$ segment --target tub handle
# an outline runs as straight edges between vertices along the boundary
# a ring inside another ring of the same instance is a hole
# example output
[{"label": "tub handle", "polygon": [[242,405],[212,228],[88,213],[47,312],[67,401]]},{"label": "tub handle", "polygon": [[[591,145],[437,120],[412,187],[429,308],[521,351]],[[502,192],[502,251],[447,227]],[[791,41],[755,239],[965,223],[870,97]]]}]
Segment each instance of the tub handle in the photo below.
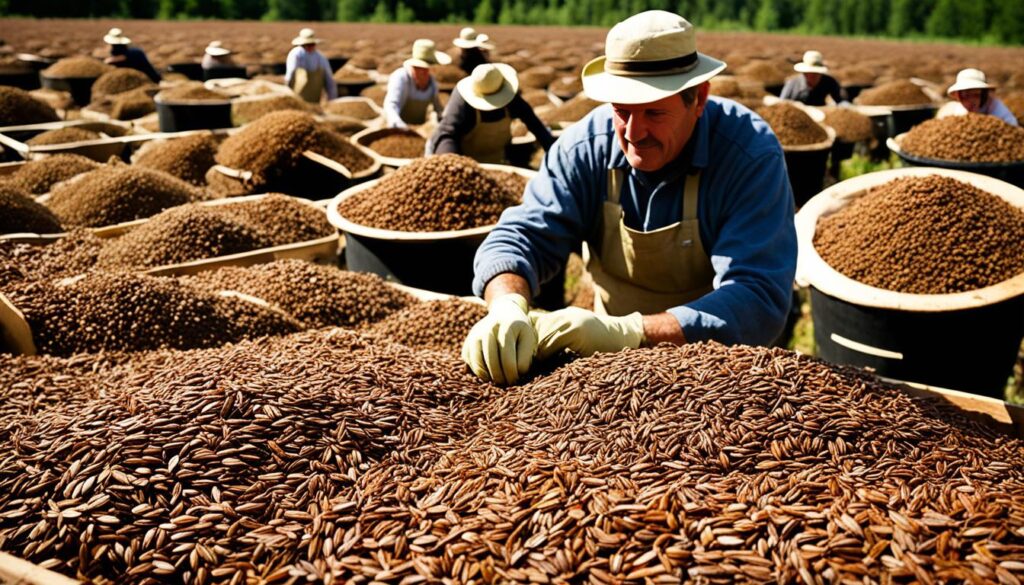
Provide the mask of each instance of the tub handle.
[{"label": "tub handle", "polygon": [[851,340],[834,333],[832,333],[829,338],[837,344],[852,350],[869,355],[888,359],[903,360],[903,353],[883,349],[872,346]]}]

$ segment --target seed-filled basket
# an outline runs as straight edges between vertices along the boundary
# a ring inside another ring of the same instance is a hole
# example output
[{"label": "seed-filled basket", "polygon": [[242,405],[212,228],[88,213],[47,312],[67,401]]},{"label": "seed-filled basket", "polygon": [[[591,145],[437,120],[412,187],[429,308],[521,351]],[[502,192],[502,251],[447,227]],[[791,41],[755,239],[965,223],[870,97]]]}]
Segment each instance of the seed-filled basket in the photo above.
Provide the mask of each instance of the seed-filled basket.
[{"label": "seed-filled basket", "polygon": [[[412,129],[388,128],[368,128],[355,134],[351,138],[352,142],[362,147],[368,152],[382,165],[393,168],[404,166],[416,158],[423,156],[424,152],[420,151],[416,156],[410,156],[417,150],[414,148],[410,149],[401,144],[394,144],[398,149],[408,151],[384,154],[374,149],[373,144],[381,140],[392,141],[404,141],[410,143],[414,146],[421,140],[426,143],[427,137]],[[403,156],[395,156],[399,153]]]},{"label": "seed-filled basket", "polygon": [[905,165],[916,167],[930,167],[964,171],[984,175],[998,179],[1019,187],[1024,187],[1024,160],[1011,162],[975,162],[948,160],[921,156],[909,153],[902,148],[902,143],[907,133],[902,133],[893,138],[886,139],[889,150],[896,154]]},{"label": "seed-filled basket", "polygon": [[[0,129],[0,142],[8,154],[8,158],[18,158],[27,160],[55,154],[78,154],[100,162],[105,162],[112,156],[119,157],[123,155],[130,144],[150,140],[154,135],[135,131],[130,123],[112,120],[103,122],[92,120],[69,120],[58,122],[4,127]],[[32,139],[44,133],[67,129],[77,129],[97,134],[97,138],[50,144],[29,144]]]},{"label": "seed-filled basket", "polygon": [[884,376],[1001,398],[1024,332],[1024,272],[985,288],[945,294],[913,294],[871,286],[842,274],[822,258],[814,243],[820,220],[840,211],[878,187],[896,179],[936,175],[960,181],[1003,200],[1018,209],[1024,209],[1024,190],[999,180],[976,174],[937,168],[905,168],[872,173],[838,183],[811,199],[796,216],[799,250],[797,281],[810,287],[815,340],[819,356],[831,362],[870,368]]}]

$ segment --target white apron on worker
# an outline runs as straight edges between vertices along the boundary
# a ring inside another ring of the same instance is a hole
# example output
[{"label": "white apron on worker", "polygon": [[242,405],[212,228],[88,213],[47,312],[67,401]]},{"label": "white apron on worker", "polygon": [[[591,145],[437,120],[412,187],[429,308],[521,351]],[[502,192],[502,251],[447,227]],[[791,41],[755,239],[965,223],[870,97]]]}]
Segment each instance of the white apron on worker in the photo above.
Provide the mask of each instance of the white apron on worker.
[{"label": "white apron on worker", "polygon": [[297,94],[304,100],[311,103],[319,103],[325,86],[323,68],[318,68],[314,70],[308,70],[300,67],[295,70],[293,81],[293,91]]},{"label": "white apron on worker", "polygon": [[656,314],[699,298],[713,289],[714,270],[701,242],[697,214],[700,173],[688,175],[685,182],[680,221],[650,232],[637,231],[626,226],[620,201],[625,175],[622,169],[610,169],[608,180],[608,198],[603,204],[601,247],[598,253],[584,244],[584,261],[593,280],[595,310],[598,314],[623,315],[638,311],[644,314]]},{"label": "white apron on worker", "polygon": [[407,98],[399,113],[401,120],[407,124],[416,125],[424,124],[427,120],[427,109],[432,103],[432,98],[418,99]]},{"label": "white apron on worker", "polygon": [[505,151],[512,138],[511,129],[511,117],[506,107],[502,109],[504,115],[501,119],[490,122],[483,122],[481,118],[481,112],[474,109],[476,116],[476,126],[462,138],[460,145],[462,154],[482,163],[491,163],[500,164],[505,162]]}]

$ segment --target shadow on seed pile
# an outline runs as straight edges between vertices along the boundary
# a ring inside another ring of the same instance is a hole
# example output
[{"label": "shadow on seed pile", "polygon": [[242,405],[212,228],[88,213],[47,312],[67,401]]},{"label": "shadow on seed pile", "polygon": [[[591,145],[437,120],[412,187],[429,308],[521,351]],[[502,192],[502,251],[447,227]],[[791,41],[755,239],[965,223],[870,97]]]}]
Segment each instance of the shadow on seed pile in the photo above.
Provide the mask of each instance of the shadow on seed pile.
[{"label": "shadow on seed pile", "polygon": [[86,157],[75,154],[58,154],[26,162],[14,173],[6,176],[6,183],[34,195],[41,195],[49,191],[56,183],[66,180],[83,173],[99,168],[100,164]]},{"label": "shadow on seed pile", "polygon": [[756,111],[769,125],[783,146],[797,146],[821,143],[828,139],[828,135],[825,129],[817,123],[802,109],[789,103],[781,102],[773,105],[760,107]]},{"label": "shadow on seed pile", "polygon": [[844,275],[868,285],[900,292],[922,294],[943,294],[969,291],[997,284],[1024,272],[1024,213],[1002,199],[955,179],[935,175],[897,179],[873,189],[838,212],[819,219],[813,245],[824,261]]},{"label": "shadow on seed pile", "polygon": [[59,220],[49,209],[37,202],[26,192],[7,183],[0,182],[0,234],[23,233],[51,234],[61,232],[62,228]]},{"label": "shadow on seed pile", "polygon": [[929,120],[913,127],[903,138],[900,147],[911,155],[933,159],[957,161],[1003,163],[1024,161],[1024,129],[1011,125],[991,115],[969,113],[963,116],[952,116]]}]

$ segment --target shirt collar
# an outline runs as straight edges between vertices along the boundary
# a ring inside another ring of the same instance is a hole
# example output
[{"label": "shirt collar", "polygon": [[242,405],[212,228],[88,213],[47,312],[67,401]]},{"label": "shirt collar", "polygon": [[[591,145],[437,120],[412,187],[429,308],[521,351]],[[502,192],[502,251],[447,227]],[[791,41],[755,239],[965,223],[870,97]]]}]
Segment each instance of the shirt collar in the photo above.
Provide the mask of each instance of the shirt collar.
[{"label": "shirt collar", "polygon": [[[704,169],[708,166],[709,152],[709,119],[712,102],[709,100],[702,115],[697,121],[689,141],[675,161],[668,164],[670,166],[690,156],[689,169]],[[629,163],[618,139],[613,126],[610,137],[614,144],[613,152],[608,165],[608,169],[623,168],[629,167]]]}]

